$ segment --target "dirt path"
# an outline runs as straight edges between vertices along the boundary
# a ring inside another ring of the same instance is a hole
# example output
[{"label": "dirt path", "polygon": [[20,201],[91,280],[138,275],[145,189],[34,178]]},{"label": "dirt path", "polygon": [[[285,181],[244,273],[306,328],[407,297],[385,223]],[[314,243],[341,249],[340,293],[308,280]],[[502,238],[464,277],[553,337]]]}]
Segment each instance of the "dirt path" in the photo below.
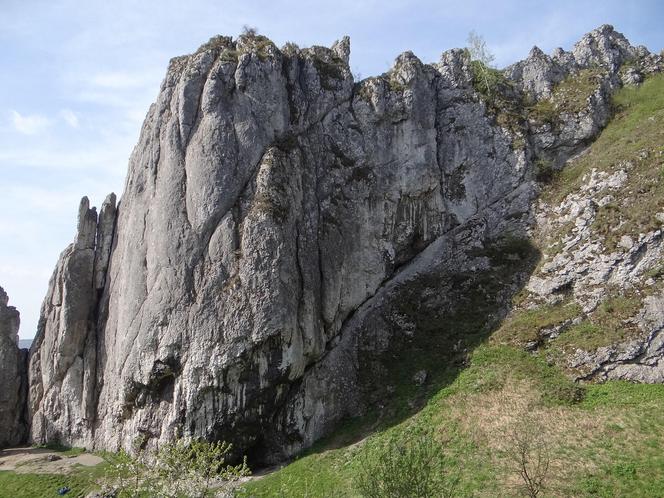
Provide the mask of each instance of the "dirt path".
[{"label": "dirt path", "polygon": [[105,461],[100,457],[89,453],[84,453],[74,456],[68,456],[58,452],[46,449],[26,447],[28,448],[16,448],[0,450],[0,470],[13,471],[17,473],[65,474],[71,472],[74,466],[78,466],[93,467]]}]

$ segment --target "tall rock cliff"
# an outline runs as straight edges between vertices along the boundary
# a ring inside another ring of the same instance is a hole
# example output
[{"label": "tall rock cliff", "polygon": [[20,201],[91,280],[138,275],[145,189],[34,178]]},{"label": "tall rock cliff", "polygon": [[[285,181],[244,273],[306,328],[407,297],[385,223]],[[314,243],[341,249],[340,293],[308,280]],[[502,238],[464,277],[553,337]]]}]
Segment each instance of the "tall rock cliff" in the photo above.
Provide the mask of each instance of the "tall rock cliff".
[{"label": "tall rock cliff", "polygon": [[[380,396],[383,378],[390,373],[389,356],[418,334],[447,334],[463,342],[465,333],[448,326],[462,305],[476,304],[475,313],[498,318],[506,315],[510,298],[525,284],[534,260],[533,250],[507,247],[531,233],[542,163],[555,169],[587,145],[610,119],[610,96],[624,81],[661,69],[661,59],[631,45],[608,25],[586,35],[571,52],[557,51],[551,58],[535,48],[527,59],[497,74],[496,84],[487,92],[478,84],[477,67],[463,50],[446,51],[437,64],[424,64],[409,51],[399,56],[390,72],[355,83],[349,67],[348,37],[331,46],[301,49],[291,44],[279,49],[263,36],[215,37],[192,55],[172,59],[157,99],[149,111],[130,161],[125,191],[116,211],[113,198],[106,201],[99,216],[82,201],[76,242],[63,252],[49,287],[31,360],[30,411],[34,441],[54,440],[101,449],[128,447],[138,438],[150,446],[179,436],[224,439],[259,460],[270,461],[294,454],[331,430],[340,419],[361,413]],[[556,96],[556,89],[576,79],[589,79],[577,100]],[[634,74],[623,71],[628,61]]]},{"label": "tall rock cliff", "polygon": [[18,346],[18,334],[20,319],[19,313],[14,307],[8,306],[8,297],[3,288],[0,286],[0,448],[7,446],[13,446],[24,442],[27,436],[28,426],[25,411],[27,396],[27,350],[21,350]]}]

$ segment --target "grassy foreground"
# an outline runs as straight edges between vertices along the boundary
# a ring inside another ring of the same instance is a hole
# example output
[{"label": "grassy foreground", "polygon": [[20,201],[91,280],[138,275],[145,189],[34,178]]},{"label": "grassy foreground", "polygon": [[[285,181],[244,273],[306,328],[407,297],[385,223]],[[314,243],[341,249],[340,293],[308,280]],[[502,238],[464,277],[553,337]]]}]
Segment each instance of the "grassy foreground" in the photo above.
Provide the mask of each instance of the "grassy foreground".
[{"label": "grassy foreground", "polygon": [[106,464],[101,464],[96,467],[75,467],[70,474],[45,474],[19,473],[11,471],[0,471],[0,498],[35,498],[58,497],[57,490],[64,487],[69,487],[70,491],[64,496],[75,498],[83,498],[89,493],[97,489],[96,481],[104,475]]},{"label": "grassy foreground", "polygon": [[[362,439],[366,428],[357,421],[349,424],[334,437],[319,444],[307,454],[280,470],[245,485],[241,496],[272,497],[359,497],[358,481],[376,446],[387,440],[405,440],[417,434],[429,435],[449,462],[458,481],[453,496],[519,496],[523,494],[517,466],[512,462],[511,434],[535,430],[545,436],[550,465],[542,496],[664,497],[664,386],[617,382],[581,387],[569,381],[562,373],[539,357],[509,346],[484,345],[476,349],[467,368],[452,382],[438,391],[418,413],[396,425],[382,428]],[[105,472],[103,464],[94,468],[76,468],[68,475],[22,474],[0,470],[0,497],[54,497],[58,488],[68,486],[72,490],[67,496],[82,497],[95,488],[95,481]],[[338,448],[340,440],[347,444]]]},{"label": "grassy foreground", "polygon": [[387,438],[406,439],[417,432],[431,434],[454,468],[459,480],[453,496],[519,496],[523,494],[517,466],[512,460],[511,435],[535,430],[544,436],[550,463],[543,496],[653,497],[664,494],[664,386],[611,382],[582,388],[572,383],[560,372],[537,357],[508,346],[481,346],[472,354],[471,364],[448,386],[440,390],[420,412],[400,424],[373,434],[358,443],[338,449],[326,447],[325,443],[281,470],[247,485],[247,496],[321,497],[360,496],[357,490],[358,478],[375,442]]}]

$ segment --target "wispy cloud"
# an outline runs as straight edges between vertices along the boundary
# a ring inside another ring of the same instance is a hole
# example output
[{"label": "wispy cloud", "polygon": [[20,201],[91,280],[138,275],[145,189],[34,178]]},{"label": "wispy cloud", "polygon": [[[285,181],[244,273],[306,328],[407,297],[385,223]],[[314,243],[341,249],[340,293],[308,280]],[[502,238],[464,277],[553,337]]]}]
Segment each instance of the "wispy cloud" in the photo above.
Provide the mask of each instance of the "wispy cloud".
[{"label": "wispy cloud", "polygon": [[14,129],[22,134],[31,135],[39,133],[51,125],[52,121],[46,117],[38,114],[28,115],[23,115],[15,110],[11,110],[11,118]]},{"label": "wispy cloud", "polygon": [[60,111],[60,115],[64,120],[67,124],[73,128],[79,128],[79,119],[77,115],[72,110],[68,109],[64,109]]},{"label": "wispy cloud", "polygon": [[153,82],[152,74],[139,74],[120,71],[114,71],[112,72],[108,72],[98,73],[89,78],[89,83],[95,86],[110,89],[130,89],[144,86]]},{"label": "wispy cloud", "polygon": [[41,267],[33,265],[18,266],[14,265],[0,265],[0,275],[7,277],[31,278],[48,279],[52,271],[50,268],[45,265]]},{"label": "wispy cloud", "polygon": [[79,147],[74,150],[58,147],[45,147],[31,150],[11,149],[0,150],[0,169],[14,167],[22,167],[51,170],[83,170],[91,175],[100,171],[109,172],[117,172],[119,168],[123,174],[132,148],[135,142],[134,138],[128,138],[124,139],[121,137],[115,140],[93,144],[89,147]]}]

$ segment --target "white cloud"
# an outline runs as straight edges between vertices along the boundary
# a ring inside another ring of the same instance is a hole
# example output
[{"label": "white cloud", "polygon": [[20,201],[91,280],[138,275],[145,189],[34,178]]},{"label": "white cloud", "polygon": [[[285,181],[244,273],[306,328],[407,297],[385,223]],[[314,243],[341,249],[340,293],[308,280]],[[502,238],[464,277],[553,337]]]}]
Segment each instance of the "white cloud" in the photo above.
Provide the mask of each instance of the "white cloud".
[{"label": "white cloud", "polygon": [[43,266],[40,267],[33,264],[22,266],[13,264],[15,265],[0,265],[0,275],[6,278],[10,277],[27,278],[48,279],[51,275],[52,271],[49,267]]},{"label": "white cloud", "polygon": [[28,135],[33,135],[42,131],[46,128],[51,125],[51,120],[44,116],[38,114],[30,115],[22,115],[15,110],[11,110],[11,117],[13,125],[16,131]]},{"label": "white cloud", "polygon": [[60,111],[60,116],[64,119],[67,124],[73,128],[79,128],[79,121],[78,117],[72,110],[68,109],[64,109]]}]

